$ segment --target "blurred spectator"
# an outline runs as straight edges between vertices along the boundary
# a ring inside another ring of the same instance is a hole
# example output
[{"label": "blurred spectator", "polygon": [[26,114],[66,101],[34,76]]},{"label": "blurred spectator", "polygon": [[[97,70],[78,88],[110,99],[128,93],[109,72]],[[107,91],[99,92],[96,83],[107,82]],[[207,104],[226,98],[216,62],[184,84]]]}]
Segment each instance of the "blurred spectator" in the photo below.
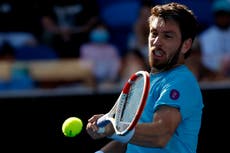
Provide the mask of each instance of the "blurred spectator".
[{"label": "blurred spectator", "polygon": [[221,62],[221,66],[220,73],[224,75],[225,76],[229,77],[230,79],[230,55],[228,56],[224,56]]},{"label": "blurred spectator", "polygon": [[140,6],[137,18],[133,25],[133,28],[129,35],[127,43],[127,51],[125,55],[123,57],[122,68],[120,72],[120,77],[121,85],[126,82],[129,77],[134,73],[140,70],[150,70],[147,68],[149,68],[147,63],[148,59],[148,44],[149,24],[148,19],[150,15],[151,7],[153,6],[153,2],[151,1],[146,0],[142,0],[141,6]]},{"label": "blurred spectator", "polygon": [[127,52],[127,54],[123,57],[122,64],[120,72],[120,85],[123,86],[124,84],[129,78],[132,74],[138,71],[143,70],[149,71],[150,70],[148,65],[146,59],[137,48],[134,48]]},{"label": "blurred spectator", "polygon": [[1,20],[0,29],[0,47],[4,46],[5,44],[6,43],[14,48],[20,47],[24,45],[32,45],[36,43],[37,43],[37,36],[39,27],[38,24],[38,18],[35,7],[35,2],[31,1],[24,0],[20,1],[12,0],[1,0],[0,3],[0,22]]},{"label": "blurred spectator", "polygon": [[102,22],[99,21],[97,25],[95,25],[95,26],[90,33],[90,41],[84,44],[80,47],[80,58],[85,60],[87,61],[91,61],[93,65],[93,74],[95,77],[96,84],[108,83],[108,84],[116,82],[118,78],[118,75],[121,63],[121,59],[120,58],[118,49],[113,44],[109,43],[110,35],[106,25]]},{"label": "blurred spectator", "polygon": [[44,1],[40,2],[40,6],[42,11],[41,24],[43,28],[43,33],[41,38],[42,42],[49,45],[54,48],[57,52],[60,58],[73,58],[79,56],[79,48],[81,44],[88,41],[88,34],[91,28],[97,19],[98,15],[98,11],[97,4],[95,0],[52,0],[48,1]]},{"label": "blurred spectator", "polygon": [[202,54],[199,42],[198,42],[197,38],[196,38],[193,43],[191,55],[186,59],[186,64],[194,74],[199,82],[206,81],[218,81],[225,80],[228,79],[219,72],[216,72],[212,70],[205,66],[202,62]]},{"label": "blurred spectator", "polygon": [[27,64],[24,64],[26,63],[16,61],[15,57],[15,53],[13,48],[9,44],[5,43],[0,53],[0,77],[0,90],[14,90],[31,89],[35,88],[35,84],[34,81],[30,75],[29,71],[28,70]]},{"label": "blurred spectator", "polygon": [[[213,11],[215,24],[212,25],[207,29],[201,33],[198,39],[200,44],[202,55],[202,63],[208,68],[213,71],[217,73],[222,73],[222,75],[229,76],[230,54],[230,5],[230,1],[228,0],[217,0],[213,1],[212,9]],[[226,61],[224,65],[222,64],[223,60]],[[226,60],[223,59],[225,58]]]},{"label": "blurred spectator", "polygon": [[29,72],[28,65],[24,63],[18,62],[14,62],[12,65],[11,70],[11,74],[10,79],[7,83],[8,87],[7,86],[8,90],[17,90],[34,89],[36,87],[35,83]]},{"label": "blurred spectator", "polygon": [[149,18],[152,5],[153,4],[147,1],[144,1],[139,11],[139,14],[136,21],[135,22],[133,26],[133,29],[129,36],[127,44],[127,49],[130,50],[140,51],[140,52],[146,61],[148,61],[148,43],[149,25],[148,18]]}]

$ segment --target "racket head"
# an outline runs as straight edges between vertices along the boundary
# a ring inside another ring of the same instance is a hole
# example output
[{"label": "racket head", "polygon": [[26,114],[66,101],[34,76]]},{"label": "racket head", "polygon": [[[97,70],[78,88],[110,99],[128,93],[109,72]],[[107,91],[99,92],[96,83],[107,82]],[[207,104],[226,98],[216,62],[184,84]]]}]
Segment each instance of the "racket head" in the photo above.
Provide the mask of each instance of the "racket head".
[{"label": "racket head", "polygon": [[150,83],[149,73],[146,71],[138,71],[132,75],[126,83],[122,90],[121,95],[117,102],[115,117],[113,124],[116,134],[120,135],[124,135],[125,134],[129,131],[133,129],[136,125],[144,109],[148,95],[149,91]]},{"label": "racket head", "polygon": [[97,120],[97,125],[99,128],[97,132],[100,133],[104,133],[105,129],[105,126],[110,123],[112,123],[112,124],[115,128],[115,115],[118,103],[118,102],[121,98],[122,94],[121,93],[119,97],[112,108],[109,112],[105,114]]}]

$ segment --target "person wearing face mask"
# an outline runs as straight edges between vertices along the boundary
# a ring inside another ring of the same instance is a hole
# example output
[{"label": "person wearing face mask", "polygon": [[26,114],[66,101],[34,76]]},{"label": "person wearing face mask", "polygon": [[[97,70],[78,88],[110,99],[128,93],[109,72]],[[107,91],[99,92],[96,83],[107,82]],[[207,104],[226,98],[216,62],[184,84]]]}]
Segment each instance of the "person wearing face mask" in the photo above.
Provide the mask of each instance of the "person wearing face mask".
[{"label": "person wearing face mask", "polygon": [[88,121],[86,128],[86,130],[92,139],[108,138],[112,140],[98,151],[95,153],[196,153],[197,149],[199,132],[201,125],[203,103],[201,90],[198,82],[196,78],[189,68],[185,64],[185,60],[190,54],[192,45],[197,32],[197,21],[192,11],[186,6],[182,4],[173,2],[161,5],[157,5],[151,8],[151,13],[148,19],[149,23],[148,48],[149,63],[150,69],[150,90],[144,110],[136,126],[125,135],[116,135],[112,124],[106,125],[104,133],[98,133],[97,119],[104,114],[97,114],[92,116]]},{"label": "person wearing face mask", "polygon": [[230,62],[230,12],[230,1],[228,0],[214,0],[212,4],[212,8],[214,20],[214,24],[212,25],[201,33],[198,37],[198,41],[200,45],[202,54],[202,63],[208,68],[216,73],[221,73],[221,75],[226,76],[224,77],[230,76],[230,66],[229,68]]},{"label": "person wearing face mask", "polygon": [[109,40],[110,40],[110,34],[106,26],[102,21],[98,21],[98,22],[95,26],[91,31],[89,35],[89,39],[90,41],[84,44],[80,47],[80,58],[91,62],[93,66],[93,73],[97,85],[111,83],[115,83],[118,79],[119,72],[121,63],[121,59],[119,55],[119,52],[115,45],[111,44]]},{"label": "person wearing face mask", "polygon": [[97,29],[92,30],[89,37],[90,37],[90,41],[96,43],[108,43],[109,39],[109,34],[107,30],[102,27]]}]

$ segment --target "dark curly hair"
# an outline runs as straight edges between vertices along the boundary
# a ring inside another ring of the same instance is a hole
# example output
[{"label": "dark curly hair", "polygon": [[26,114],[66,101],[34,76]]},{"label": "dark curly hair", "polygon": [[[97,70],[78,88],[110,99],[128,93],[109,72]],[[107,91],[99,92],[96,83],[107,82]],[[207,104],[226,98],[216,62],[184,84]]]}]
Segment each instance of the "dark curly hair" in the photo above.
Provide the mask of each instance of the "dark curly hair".
[{"label": "dark curly hair", "polygon": [[[149,22],[153,21],[154,17],[159,17],[164,19],[165,20],[174,20],[179,26],[182,38],[182,41],[186,40],[190,38],[191,38],[193,42],[195,38],[197,33],[198,27],[198,23],[196,18],[193,12],[186,6],[185,5],[174,2],[170,2],[172,3],[162,4],[164,5],[158,5],[154,6],[151,10],[151,15],[149,19]],[[186,58],[190,55],[191,51],[191,49],[185,54],[185,58]]]}]

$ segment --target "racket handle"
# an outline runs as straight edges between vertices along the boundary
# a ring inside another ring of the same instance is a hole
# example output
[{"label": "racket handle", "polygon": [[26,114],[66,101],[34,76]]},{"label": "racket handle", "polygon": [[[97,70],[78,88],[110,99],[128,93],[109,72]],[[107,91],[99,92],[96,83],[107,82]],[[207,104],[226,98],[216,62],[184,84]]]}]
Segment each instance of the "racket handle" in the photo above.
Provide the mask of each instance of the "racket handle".
[{"label": "racket handle", "polygon": [[103,127],[104,127],[111,122],[105,118],[108,116],[105,115],[101,117],[97,120],[97,126],[102,128]]},{"label": "racket handle", "polygon": [[105,132],[105,128],[104,127],[108,124],[109,124],[110,121],[106,119],[106,115],[104,115],[97,120],[97,125],[99,128],[97,132],[100,133],[104,133]]},{"label": "racket handle", "polygon": [[99,128],[97,132],[100,133],[104,133],[105,132],[105,128],[104,128],[106,125],[110,123],[111,122],[107,119],[107,115],[108,114],[104,115],[97,120],[97,125]]}]

